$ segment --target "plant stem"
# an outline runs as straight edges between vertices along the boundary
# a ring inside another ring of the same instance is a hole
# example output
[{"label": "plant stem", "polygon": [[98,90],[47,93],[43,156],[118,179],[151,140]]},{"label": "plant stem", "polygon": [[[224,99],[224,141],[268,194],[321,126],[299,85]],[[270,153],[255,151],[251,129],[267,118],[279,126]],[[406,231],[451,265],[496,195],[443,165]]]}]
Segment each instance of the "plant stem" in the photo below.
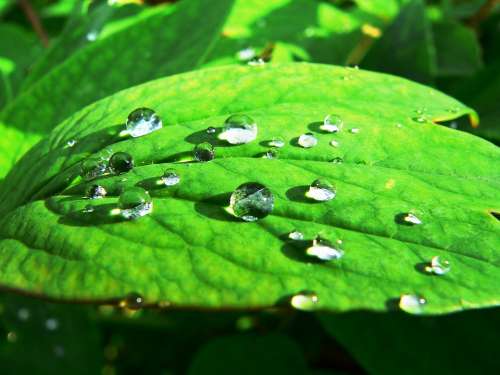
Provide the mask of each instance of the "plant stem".
[{"label": "plant stem", "polygon": [[18,0],[19,4],[23,11],[25,15],[31,24],[35,32],[39,38],[41,42],[44,47],[48,47],[49,41],[47,34],[35,10],[32,6],[29,0]]},{"label": "plant stem", "polygon": [[500,4],[500,0],[487,0],[478,10],[473,16],[471,16],[467,22],[471,27],[476,28],[478,27],[483,20],[487,18],[494,8],[495,6]]}]

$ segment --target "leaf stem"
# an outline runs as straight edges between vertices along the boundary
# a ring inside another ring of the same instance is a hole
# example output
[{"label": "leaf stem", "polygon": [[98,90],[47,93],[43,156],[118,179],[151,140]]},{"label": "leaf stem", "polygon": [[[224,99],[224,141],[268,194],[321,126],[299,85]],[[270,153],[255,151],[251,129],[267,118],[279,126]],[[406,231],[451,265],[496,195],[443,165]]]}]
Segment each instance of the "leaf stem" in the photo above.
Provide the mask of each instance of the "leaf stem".
[{"label": "leaf stem", "polygon": [[38,15],[35,10],[32,6],[29,0],[17,0],[24,13],[26,17],[29,21],[44,47],[48,47],[49,41],[47,34],[42,24]]},{"label": "leaf stem", "polygon": [[478,10],[475,14],[471,16],[467,22],[468,25],[474,28],[477,28],[481,23],[484,20],[488,17],[493,10],[495,6],[500,4],[500,0],[487,0]]}]

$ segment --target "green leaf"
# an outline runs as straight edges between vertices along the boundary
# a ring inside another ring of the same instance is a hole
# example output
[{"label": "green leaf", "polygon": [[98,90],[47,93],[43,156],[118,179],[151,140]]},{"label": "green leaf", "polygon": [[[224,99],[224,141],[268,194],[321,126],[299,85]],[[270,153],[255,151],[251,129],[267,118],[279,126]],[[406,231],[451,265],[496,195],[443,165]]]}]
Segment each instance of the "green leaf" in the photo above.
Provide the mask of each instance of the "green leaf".
[{"label": "green leaf", "polygon": [[361,64],[362,68],[372,69],[402,76],[421,82],[427,83],[431,82],[436,70],[436,55],[435,48],[433,43],[431,25],[426,15],[424,3],[420,0],[413,0],[401,9],[400,13],[394,21],[392,25],[385,30],[381,39],[375,44]]},{"label": "green leaf", "polygon": [[[3,136],[0,142],[0,176],[4,175],[15,160],[59,122],[80,108],[117,91],[148,80],[196,68],[202,64],[212,44],[216,40],[233,0],[222,0],[215,3],[210,0],[182,1],[174,14],[167,8],[162,12],[158,12],[125,29],[79,51],[17,98],[0,116],[0,130]],[[203,17],[203,23],[198,22]],[[179,35],[185,36],[179,39]]]},{"label": "green leaf", "polygon": [[499,309],[488,309],[490,310],[471,311],[439,317],[415,317],[398,313],[382,314],[362,312],[334,315],[321,314],[321,320],[326,330],[340,342],[370,374],[392,375],[401,374],[403,368],[405,374],[414,375],[438,373],[444,375],[451,375],[481,373],[495,373],[498,368],[497,332],[500,328],[500,318]]},{"label": "green leaf", "polygon": [[[320,309],[335,310],[363,309],[383,310],[403,293],[420,293],[428,299],[426,313],[438,313],[499,304],[499,222],[489,211],[499,209],[498,148],[482,139],[428,122],[414,122],[417,109],[429,120],[448,120],[474,112],[455,100],[432,89],[396,77],[347,68],[299,63],[256,67],[229,67],[208,69],[150,82],[121,92],[88,107],[67,119],[21,160],[4,181],[0,195],[0,284],[35,294],[67,299],[99,300],[120,297],[133,290],[142,294],[149,303],[166,300],[178,306],[231,307],[266,307],[304,289],[318,292]],[[276,199],[273,214],[255,223],[244,223],[225,212],[230,193],[240,184],[255,180],[269,187]],[[120,151],[132,153],[136,167],[126,175],[110,176],[97,180],[108,192],[107,198],[93,202],[81,197],[91,184],[79,180],[80,164],[87,156],[104,156]],[[231,148],[204,131],[207,127],[220,125],[232,113],[245,113],[253,117],[259,126],[258,141]],[[319,234],[333,241],[341,238],[345,255],[342,259],[321,265],[306,259],[302,249],[283,238],[296,227],[308,240]],[[138,185],[149,189],[155,205],[152,214],[130,222],[109,215],[122,189]],[[164,129],[140,138],[120,137],[128,112],[143,106],[154,108],[164,121]],[[337,185],[337,197],[329,202],[314,203],[304,197],[307,185],[320,176]],[[194,144],[211,140],[217,147],[215,160],[205,163],[173,163],[191,157]],[[438,254],[451,260],[452,272],[440,277],[420,272],[420,266]],[[345,130],[335,135],[319,133],[318,124],[330,112],[342,116]],[[261,159],[269,140],[279,135],[288,141],[277,160]],[[182,182],[168,189],[156,184],[165,169],[176,167]],[[315,132],[320,144],[308,150],[297,146],[296,136],[309,131]],[[415,210],[424,224],[409,226],[398,223],[401,214]],[[81,211],[90,203],[97,206],[93,215]],[[329,162],[336,156],[345,159],[341,165]],[[337,149],[328,144],[333,138],[339,142]],[[66,145],[69,140],[77,140],[73,148]],[[348,131],[359,127],[359,134]]]},{"label": "green leaf", "polygon": [[482,66],[480,46],[474,31],[456,22],[442,22],[434,23],[432,27],[437,55],[437,76],[461,76],[472,75]]},{"label": "green leaf", "polygon": [[285,336],[274,334],[263,336],[252,334],[241,335],[221,337],[213,340],[203,347],[196,355],[188,371],[188,375],[207,375],[218,374],[222,375],[239,374],[309,374],[305,361],[297,344]]}]

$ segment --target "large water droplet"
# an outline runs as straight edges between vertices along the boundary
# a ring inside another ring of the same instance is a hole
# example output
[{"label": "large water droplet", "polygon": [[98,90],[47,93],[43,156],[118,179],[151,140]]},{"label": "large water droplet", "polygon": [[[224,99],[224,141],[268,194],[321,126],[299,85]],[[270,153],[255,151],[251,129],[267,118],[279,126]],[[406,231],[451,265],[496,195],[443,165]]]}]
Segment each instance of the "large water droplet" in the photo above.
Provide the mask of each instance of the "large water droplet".
[{"label": "large water droplet", "polygon": [[344,254],[343,250],[334,247],[334,245],[329,241],[318,236],[313,240],[312,246],[306,249],[306,254],[310,256],[318,258],[318,259],[326,261],[341,258]]},{"label": "large water droplet", "polygon": [[305,133],[307,134],[303,134],[299,137],[298,142],[299,145],[304,148],[310,148],[316,146],[318,142],[317,138],[311,133]]},{"label": "large water droplet", "polygon": [[128,116],[126,123],[126,127],[129,134],[133,137],[138,137],[146,135],[162,128],[162,121],[156,113],[152,109],[146,108],[138,108],[131,112]]},{"label": "large water droplet", "polygon": [[449,261],[439,256],[435,256],[431,259],[430,266],[426,267],[427,271],[436,275],[443,275],[447,273],[451,270],[451,266]]},{"label": "large water droplet", "polygon": [[242,114],[233,115],[226,119],[222,132],[219,135],[219,139],[224,140],[231,144],[244,144],[254,140],[257,136],[258,129],[256,124],[254,120],[249,116]]},{"label": "large water droplet", "polygon": [[199,162],[206,162],[214,159],[215,155],[215,150],[211,143],[205,142],[202,143],[197,145],[196,145],[193,152],[194,156],[194,159]]},{"label": "large water droplet", "polygon": [[324,179],[317,179],[312,182],[306,195],[309,198],[318,201],[327,201],[335,198],[336,194],[336,190],[334,186],[328,181]]},{"label": "large water droplet", "polygon": [[399,304],[400,309],[408,313],[413,314],[421,314],[424,310],[425,305],[427,301],[421,296],[413,294],[404,294],[400,297]]},{"label": "large water droplet", "polygon": [[180,181],[180,177],[178,174],[175,169],[170,168],[166,170],[161,178],[161,183],[165,185],[166,186],[173,186],[179,183]]},{"label": "large water droplet", "polygon": [[126,308],[132,310],[137,310],[144,306],[144,298],[140,294],[134,292],[130,293],[118,303],[121,308]]},{"label": "large water droplet", "polygon": [[87,189],[86,193],[86,197],[90,199],[99,199],[105,197],[107,193],[106,189],[103,186],[99,185],[92,185]]},{"label": "large water droplet", "polygon": [[95,178],[99,177],[105,174],[107,170],[106,162],[102,159],[97,157],[90,157],[82,161],[81,166],[81,176],[86,180],[91,180]]},{"label": "large water droplet", "polygon": [[297,230],[294,230],[288,234],[288,237],[293,240],[303,240],[304,238],[304,237],[303,233]]},{"label": "large water droplet", "polygon": [[403,216],[403,221],[406,223],[413,225],[418,225],[422,224],[422,222],[415,214],[411,213],[408,213]]},{"label": "large water droplet", "polygon": [[251,182],[249,183],[245,183],[239,186],[232,194],[230,198],[230,209],[235,216],[246,221],[255,221],[265,217],[270,214],[274,206],[274,198],[272,193],[268,188],[263,185],[258,183]]},{"label": "large water droplet", "polygon": [[319,301],[319,299],[316,293],[312,291],[304,291],[297,294],[292,297],[290,301],[291,306],[296,309],[306,311],[311,311],[315,309]]},{"label": "large water droplet", "polygon": [[271,147],[281,148],[284,147],[285,143],[284,139],[280,137],[275,137],[267,143]]},{"label": "large water droplet", "polygon": [[125,152],[116,152],[110,157],[109,164],[110,168],[113,173],[118,174],[125,173],[133,169],[134,165],[134,161],[131,155]]},{"label": "large water droplet", "polygon": [[342,129],[343,125],[343,121],[341,117],[339,115],[331,114],[332,115],[327,115],[324,119],[323,123],[320,127],[320,129],[326,132],[333,133],[339,132]]},{"label": "large water droplet", "polygon": [[152,212],[153,206],[152,199],[147,191],[139,187],[134,187],[126,189],[120,196],[118,203],[120,210],[120,215],[126,219],[135,219],[146,215]]}]

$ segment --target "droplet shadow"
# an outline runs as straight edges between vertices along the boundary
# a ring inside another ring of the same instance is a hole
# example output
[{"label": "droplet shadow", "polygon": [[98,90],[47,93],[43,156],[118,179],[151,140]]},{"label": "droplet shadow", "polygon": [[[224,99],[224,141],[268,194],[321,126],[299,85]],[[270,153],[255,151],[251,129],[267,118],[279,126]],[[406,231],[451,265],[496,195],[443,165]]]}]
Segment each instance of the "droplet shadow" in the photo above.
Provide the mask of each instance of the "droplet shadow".
[{"label": "droplet shadow", "polygon": [[230,222],[240,223],[244,221],[242,221],[227,212],[224,208],[228,205],[231,193],[225,193],[221,194],[218,194],[195,203],[195,208],[196,212],[208,218],[217,220],[221,221]]},{"label": "droplet shadow", "polygon": [[284,255],[290,259],[304,263],[317,264],[325,263],[317,258],[309,256],[306,252],[307,248],[311,246],[311,241],[307,240],[292,240],[288,239],[282,246],[281,250]]},{"label": "droplet shadow", "polygon": [[307,197],[306,194],[309,189],[309,186],[305,185],[301,186],[299,186],[293,187],[287,190],[286,193],[287,198],[291,201],[303,203],[321,203],[318,201],[316,201]]},{"label": "droplet shadow", "polygon": [[385,303],[386,309],[389,311],[400,311],[399,306],[399,298],[389,298]]},{"label": "droplet shadow", "polygon": [[83,209],[70,212],[63,216],[57,221],[61,224],[80,227],[117,223],[127,221],[126,219],[119,215],[112,215],[111,212],[113,209],[117,208],[116,204],[101,204],[99,205],[92,205],[93,211],[87,212]]},{"label": "droplet shadow", "polygon": [[206,142],[211,143],[215,147],[233,147],[239,145],[232,145],[225,141],[219,139],[218,136],[222,131],[222,127],[217,127],[215,133],[210,134],[205,131],[207,130],[198,131],[187,136],[184,140],[189,143],[196,145]]},{"label": "droplet shadow", "polygon": [[324,131],[319,127],[324,124],[323,123],[323,122],[316,121],[309,124],[307,126],[310,131],[317,133],[324,134],[329,133],[325,131]]},{"label": "droplet shadow", "polygon": [[395,215],[394,220],[396,224],[408,226],[413,226],[415,225],[411,223],[406,221],[405,219],[408,214],[409,213],[400,213]]},{"label": "droplet shadow", "polygon": [[427,271],[430,266],[431,265],[427,262],[421,262],[416,264],[415,263],[414,269],[418,272],[427,276],[432,276],[435,275],[431,272],[429,272]]}]

